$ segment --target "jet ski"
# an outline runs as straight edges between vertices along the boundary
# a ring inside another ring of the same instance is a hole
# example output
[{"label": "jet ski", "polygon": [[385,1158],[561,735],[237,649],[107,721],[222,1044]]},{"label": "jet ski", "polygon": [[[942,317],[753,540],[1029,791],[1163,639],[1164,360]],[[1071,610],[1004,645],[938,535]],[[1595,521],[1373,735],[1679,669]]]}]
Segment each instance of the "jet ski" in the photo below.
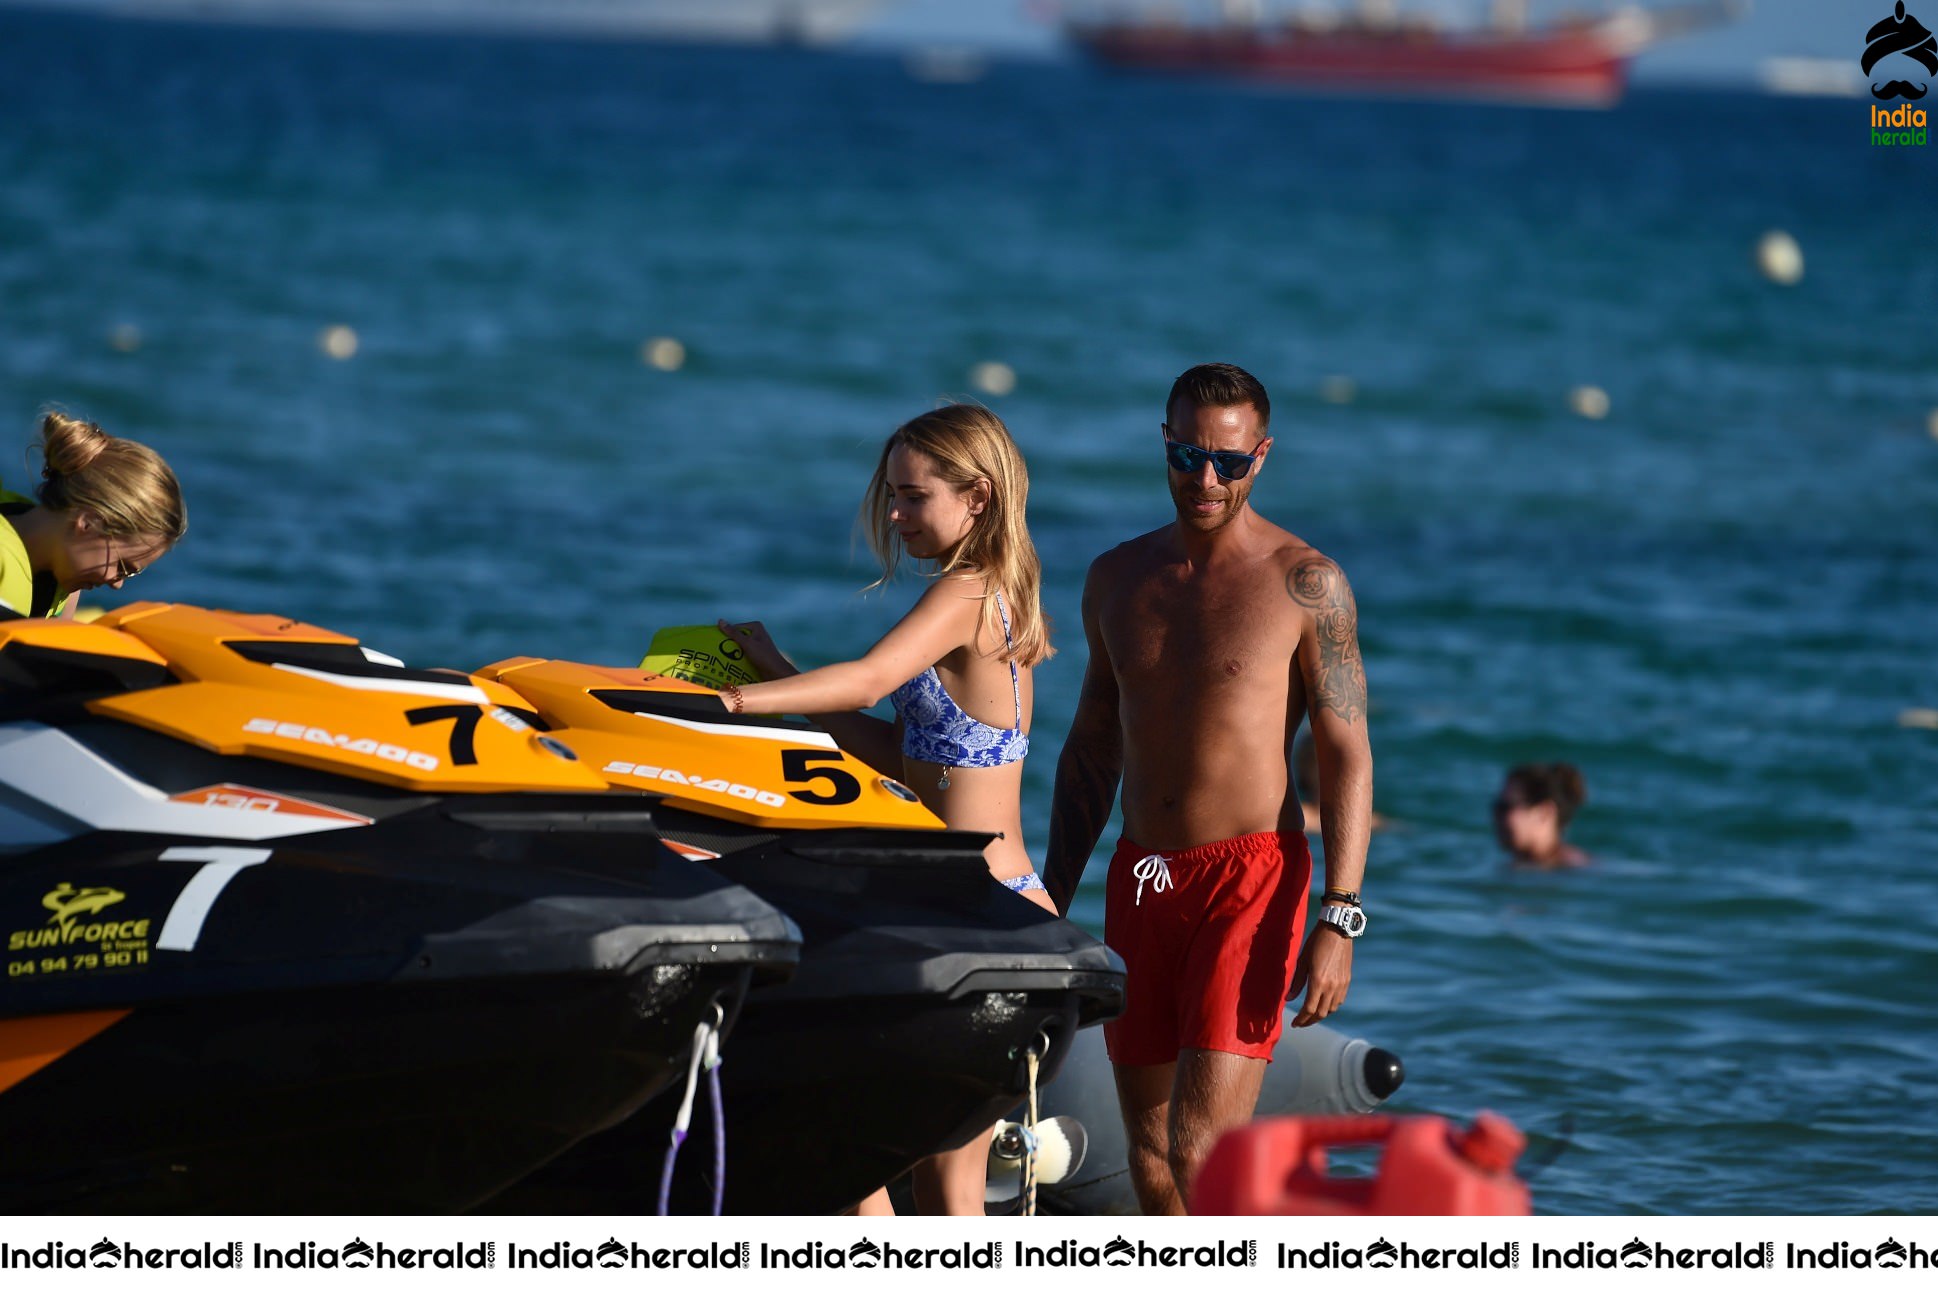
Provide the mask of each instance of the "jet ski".
[{"label": "jet ski", "polygon": [[[616,784],[655,784],[686,793],[654,804],[653,817],[667,845],[774,904],[801,926],[805,947],[792,980],[750,994],[720,1073],[726,1120],[724,1208],[733,1214],[828,1214],[852,1206],[926,1156],[983,1134],[1028,1092],[1032,1051],[1039,1085],[1056,1075],[1080,1029],[1118,1015],[1124,998],[1122,961],[1095,939],[1000,886],[987,872],[984,835],[943,830],[908,788],[842,755],[828,736],[802,719],[728,714],[714,694],[698,686],[560,662],[512,660],[479,672],[520,692],[551,731]],[[673,1110],[663,1099],[614,1129],[586,1140],[500,1199],[496,1208],[527,1212],[642,1212],[655,1194]],[[703,1211],[718,1179],[704,1159],[677,1174],[676,1207]],[[868,804],[905,806],[904,827],[858,827],[833,812]],[[763,763],[784,782],[772,801],[748,799]],[[640,763],[636,733],[642,723],[658,731],[656,760]]]},{"label": "jet ski", "polygon": [[[622,1121],[684,1073],[697,1036],[731,1029],[749,989],[786,980],[799,957],[800,931],[776,906],[668,846],[652,814],[658,795],[624,791],[540,723],[518,692],[487,678],[412,669],[334,633],[281,619],[139,603],[85,624],[31,619],[0,624],[0,913],[6,988],[0,999],[0,1208],[10,1212],[427,1212],[471,1209],[587,1135]],[[757,818],[771,792],[757,779],[744,795]],[[636,764],[651,746],[642,722],[629,753]]]}]

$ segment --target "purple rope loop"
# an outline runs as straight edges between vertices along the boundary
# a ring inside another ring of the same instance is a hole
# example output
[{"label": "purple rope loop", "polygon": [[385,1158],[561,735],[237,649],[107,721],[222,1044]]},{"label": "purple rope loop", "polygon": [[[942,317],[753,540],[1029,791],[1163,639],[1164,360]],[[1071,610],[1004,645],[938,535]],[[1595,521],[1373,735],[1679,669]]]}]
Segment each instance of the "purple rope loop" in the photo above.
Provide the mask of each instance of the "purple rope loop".
[{"label": "purple rope loop", "polygon": [[719,1217],[723,1211],[726,1164],[726,1146],[725,1123],[719,1074],[720,1060],[716,1057],[708,1071],[708,1080],[710,1109],[713,1123],[714,1160],[712,1202],[712,1214]]},{"label": "purple rope loop", "polygon": [[678,1153],[686,1138],[701,1069],[706,1069],[714,1118],[715,1156],[715,1177],[713,1214],[720,1215],[723,1201],[724,1130],[717,1070],[719,1064],[719,1029],[724,1023],[724,1009],[716,999],[712,1006],[712,1017],[697,1023],[688,1055],[688,1070],[684,1094],[673,1125],[669,1147],[664,1158],[657,1212],[661,1217],[670,1214],[672,1181]]}]

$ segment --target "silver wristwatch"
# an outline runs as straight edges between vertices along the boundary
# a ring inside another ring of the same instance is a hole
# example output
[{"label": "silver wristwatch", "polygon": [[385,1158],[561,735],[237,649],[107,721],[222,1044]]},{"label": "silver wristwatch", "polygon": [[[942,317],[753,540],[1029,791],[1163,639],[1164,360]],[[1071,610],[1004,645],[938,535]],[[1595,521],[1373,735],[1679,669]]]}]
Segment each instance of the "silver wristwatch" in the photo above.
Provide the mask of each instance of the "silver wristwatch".
[{"label": "silver wristwatch", "polygon": [[1327,904],[1320,907],[1319,920],[1321,924],[1332,928],[1350,939],[1358,939],[1366,928],[1366,915],[1358,906]]}]

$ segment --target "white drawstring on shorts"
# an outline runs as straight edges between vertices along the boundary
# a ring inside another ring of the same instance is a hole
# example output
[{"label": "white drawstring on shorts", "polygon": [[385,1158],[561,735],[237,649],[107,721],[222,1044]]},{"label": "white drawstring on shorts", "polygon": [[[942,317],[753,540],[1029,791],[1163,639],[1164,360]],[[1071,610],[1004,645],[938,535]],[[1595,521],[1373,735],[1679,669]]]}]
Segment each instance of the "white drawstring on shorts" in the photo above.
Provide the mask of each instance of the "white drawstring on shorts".
[{"label": "white drawstring on shorts", "polygon": [[1173,880],[1168,868],[1168,861],[1163,855],[1153,854],[1145,857],[1136,863],[1133,872],[1138,881],[1135,905],[1141,905],[1141,895],[1145,881],[1151,881],[1154,893],[1160,893],[1173,887]]}]

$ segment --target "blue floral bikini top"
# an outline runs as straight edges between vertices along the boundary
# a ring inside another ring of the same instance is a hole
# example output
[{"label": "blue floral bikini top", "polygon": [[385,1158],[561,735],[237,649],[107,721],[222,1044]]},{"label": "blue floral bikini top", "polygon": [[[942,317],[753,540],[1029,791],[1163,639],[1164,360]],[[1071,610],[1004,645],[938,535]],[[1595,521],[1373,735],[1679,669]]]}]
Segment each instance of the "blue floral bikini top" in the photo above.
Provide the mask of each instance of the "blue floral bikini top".
[{"label": "blue floral bikini top", "polygon": [[[1029,752],[1029,737],[1021,730],[1020,683],[1017,666],[1012,657],[1010,664],[1016,716],[1013,730],[988,726],[967,714],[944,689],[933,665],[894,691],[889,699],[904,722],[903,754],[911,759],[951,767],[994,767],[1020,760]],[[1013,646],[1009,617],[999,591],[996,600],[1004,629],[1006,646]]]}]

